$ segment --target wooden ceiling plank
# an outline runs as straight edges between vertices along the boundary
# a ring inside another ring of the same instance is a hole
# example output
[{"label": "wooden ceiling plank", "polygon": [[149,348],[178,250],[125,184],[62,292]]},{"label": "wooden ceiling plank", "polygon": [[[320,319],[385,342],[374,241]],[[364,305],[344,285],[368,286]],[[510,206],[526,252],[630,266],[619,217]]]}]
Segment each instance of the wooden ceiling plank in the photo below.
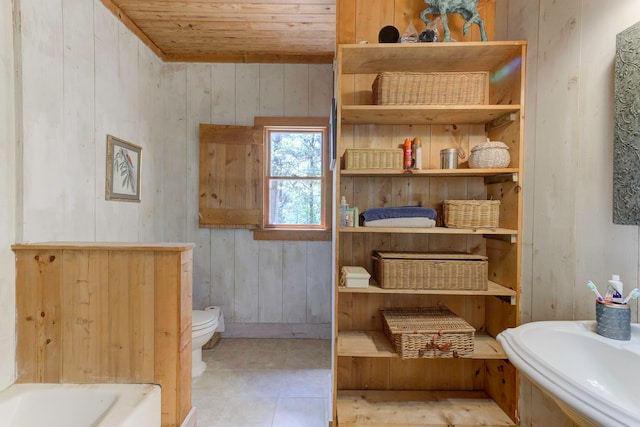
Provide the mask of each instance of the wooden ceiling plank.
[{"label": "wooden ceiling plank", "polygon": [[253,20],[249,22],[205,21],[177,20],[173,21],[143,20],[136,20],[137,25],[143,30],[152,28],[157,29],[169,30],[212,31],[229,30],[241,28],[250,31],[279,31],[298,32],[310,30],[313,31],[322,31],[335,33],[335,23],[321,22],[308,23],[298,22],[265,22]]},{"label": "wooden ceiling plank", "polygon": [[167,62],[189,62],[222,63],[277,63],[310,64],[329,64],[333,62],[333,52],[321,55],[299,55],[292,55],[272,54],[268,52],[253,53],[249,53],[245,51],[235,52],[213,53],[206,53],[188,54],[184,53],[166,54]]},{"label": "wooden ceiling plank", "polygon": [[262,2],[239,4],[233,2],[215,3],[208,2],[204,3],[189,1],[159,1],[155,0],[151,1],[131,0],[112,0],[126,13],[134,11],[197,11],[211,15],[219,13],[269,14],[330,14],[335,16],[336,4],[301,4],[298,2],[291,4],[276,4],[272,2]]},{"label": "wooden ceiling plank", "polygon": [[[183,11],[132,11],[128,12],[129,17],[136,22],[139,20],[162,21],[184,21],[188,20],[195,21],[209,21],[246,22],[249,20],[256,20],[256,15],[252,15],[237,13],[219,13],[214,15],[208,14],[199,11],[185,10]],[[305,23],[318,22],[335,24],[335,16],[327,14],[265,14],[260,16],[259,22],[278,22]]]}]

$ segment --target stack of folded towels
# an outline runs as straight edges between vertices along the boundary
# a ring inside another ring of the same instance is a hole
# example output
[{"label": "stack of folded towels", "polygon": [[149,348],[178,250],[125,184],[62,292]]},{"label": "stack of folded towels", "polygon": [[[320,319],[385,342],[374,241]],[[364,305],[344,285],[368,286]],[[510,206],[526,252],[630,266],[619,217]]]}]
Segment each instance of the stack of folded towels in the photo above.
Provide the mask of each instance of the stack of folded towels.
[{"label": "stack of folded towels", "polygon": [[362,212],[360,216],[363,221],[363,226],[376,227],[435,227],[436,211],[431,208],[427,208],[419,206],[406,206],[403,207],[372,208]]}]

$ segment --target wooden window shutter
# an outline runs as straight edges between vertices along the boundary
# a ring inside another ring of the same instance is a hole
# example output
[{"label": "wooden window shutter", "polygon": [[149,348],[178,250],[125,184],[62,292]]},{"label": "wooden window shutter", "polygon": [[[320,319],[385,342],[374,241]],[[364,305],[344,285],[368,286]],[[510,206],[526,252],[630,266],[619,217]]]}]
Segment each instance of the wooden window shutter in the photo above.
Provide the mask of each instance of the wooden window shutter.
[{"label": "wooden window shutter", "polygon": [[254,229],[262,227],[263,187],[263,126],[256,127],[204,124],[200,124],[199,140],[199,223],[201,228],[239,228]]}]

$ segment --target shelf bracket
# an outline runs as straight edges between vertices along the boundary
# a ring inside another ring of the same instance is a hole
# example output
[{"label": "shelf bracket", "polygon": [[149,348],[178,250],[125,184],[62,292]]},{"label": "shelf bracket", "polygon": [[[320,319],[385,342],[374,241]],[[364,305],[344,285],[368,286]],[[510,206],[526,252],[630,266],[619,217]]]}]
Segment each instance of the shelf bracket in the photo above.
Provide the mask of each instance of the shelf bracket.
[{"label": "shelf bracket", "polygon": [[500,234],[483,234],[483,238],[488,239],[503,241],[508,243],[515,244],[517,240],[517,238],[516,234],[498,235]]},{"label": "shelf bracket", "polygon": [[486,130],[494,129],[505,125],[513,122],[516,120],[517,116],[516,112],[509,112],[498,117],[489,122],[486,126]]},{"label": "shelf bracket", "polygon": [[485,185],[500,183],[511,182],[517,183],[519,178],[517,172],[512,172],[514,173],[509,173],[501,174],[490,176],[485,177],[484,180]]}]

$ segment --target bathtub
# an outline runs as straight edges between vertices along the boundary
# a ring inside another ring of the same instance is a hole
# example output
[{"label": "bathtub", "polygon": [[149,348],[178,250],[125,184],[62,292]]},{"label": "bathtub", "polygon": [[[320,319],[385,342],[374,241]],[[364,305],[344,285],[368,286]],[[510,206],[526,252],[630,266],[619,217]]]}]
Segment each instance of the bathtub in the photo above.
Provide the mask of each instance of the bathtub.
[{"label": "bathtub", "polygon": [[161,394],[159,386],[148,384],[14,384],[0,393],[0,427],[70,427],[157,427],[161,425]]}]

